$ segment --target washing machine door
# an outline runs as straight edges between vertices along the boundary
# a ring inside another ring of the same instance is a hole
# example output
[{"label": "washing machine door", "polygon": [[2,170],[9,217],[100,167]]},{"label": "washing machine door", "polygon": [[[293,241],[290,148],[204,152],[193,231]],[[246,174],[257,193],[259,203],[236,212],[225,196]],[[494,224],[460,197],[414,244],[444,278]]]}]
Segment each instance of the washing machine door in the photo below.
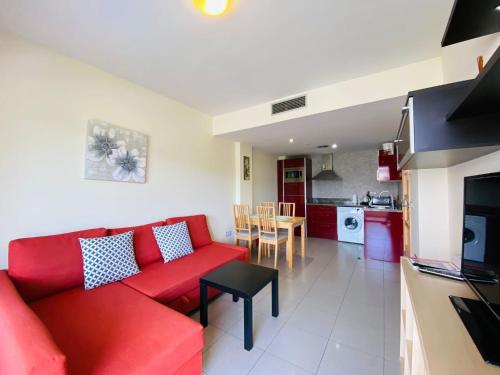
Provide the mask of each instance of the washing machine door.
[{"label": "washing machine door", "polygon": [[354,233],[358,233],[361,229],[362,231],[362,222],[363,224],[362,218],[361,218],[357,215],[349,214],[344,218],[343,223],[344,228],[347,232]]},{"label": "washing machine door", "polygon": [[464,259],[472,261],[484,262],[485,254],[486,226],[486,218],[481,216],[467,215],[465,217],[465,224],[463,232],[463,243]]}]

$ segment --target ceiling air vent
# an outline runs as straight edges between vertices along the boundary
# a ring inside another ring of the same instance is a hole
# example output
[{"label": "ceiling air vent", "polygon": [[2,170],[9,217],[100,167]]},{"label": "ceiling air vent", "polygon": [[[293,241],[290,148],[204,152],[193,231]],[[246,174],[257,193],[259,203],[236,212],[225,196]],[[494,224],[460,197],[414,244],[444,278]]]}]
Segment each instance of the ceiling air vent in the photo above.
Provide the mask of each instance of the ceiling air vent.
[{"label": "ceiling air vent", "polygon": [[306,96],[302,96],[298,97],[281,102],[272,104],[272,115],[277,114],[295,109],[301,108],[306,106]]}]

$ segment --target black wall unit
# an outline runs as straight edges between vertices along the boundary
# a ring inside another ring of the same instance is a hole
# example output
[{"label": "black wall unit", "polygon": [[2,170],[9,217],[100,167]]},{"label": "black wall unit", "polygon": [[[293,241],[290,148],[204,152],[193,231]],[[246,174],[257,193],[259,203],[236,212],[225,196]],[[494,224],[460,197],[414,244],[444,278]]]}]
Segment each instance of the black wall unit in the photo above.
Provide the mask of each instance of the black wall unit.
[{"label": "black wall unit", "polygon": [[408,95],[413,97],[414,108],[415,152],[487,146],[500,145],[500,114],[460,119],[448,121],[447,114],[468,89],[471,81],[464,81],[411,92]]},{"label": "black wall unit", "polygon": [[448,113],[465,94],[473,81],[469,80],[411,92],[407,95],[413,98],[413,124],[414,154],[402,168],[406,169],[447,167],[467,161],[495,151],[500,150],[500,113],[453,120],[447,120]]},{"label": "black wall unit", "polygon": [[449,45],[500,31],[500,11],[495,9],[500,5],[500,0],[455,0],[455,2],[441,44],[443,47]]},{"label": "black wall unit", "polygon": [[476,79],[471,82],[465,93],[452,108],[447,117],[450,120],[473,116],[496,113],[500,112],[500,46],[489,60],[482,72],[478,75]]}]

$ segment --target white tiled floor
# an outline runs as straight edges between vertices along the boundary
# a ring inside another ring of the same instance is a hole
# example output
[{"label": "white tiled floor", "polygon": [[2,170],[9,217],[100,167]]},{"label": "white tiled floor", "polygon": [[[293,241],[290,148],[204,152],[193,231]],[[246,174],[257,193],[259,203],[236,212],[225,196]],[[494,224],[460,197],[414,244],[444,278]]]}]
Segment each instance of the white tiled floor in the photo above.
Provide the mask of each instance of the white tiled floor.
[{"label": "white tiled floor", "polygon": [[[234,303],[229,295],[224,295],[209,304],[209,325],[205,331],[205,345],[203,357],[203,370],[206,375],[237,375],[242,374],[305,375],[309,374],[338,375],[395,375],[399,373],[399,265],[361,259],[363,246],[318,239],[309,239],[306,261],[297,256],[293,271],[287,269],[283,254],[280,260],[280,314],[278,318],[271,317],[271,300],[270,287],[265,288],[254,299],[254,347],[250,352],[243,349],[243,320],[242,301]],[[264,259],[263,265],[272,266],[272,259]],[[198,320],[200,315],[196,313],[191,318]]]}]

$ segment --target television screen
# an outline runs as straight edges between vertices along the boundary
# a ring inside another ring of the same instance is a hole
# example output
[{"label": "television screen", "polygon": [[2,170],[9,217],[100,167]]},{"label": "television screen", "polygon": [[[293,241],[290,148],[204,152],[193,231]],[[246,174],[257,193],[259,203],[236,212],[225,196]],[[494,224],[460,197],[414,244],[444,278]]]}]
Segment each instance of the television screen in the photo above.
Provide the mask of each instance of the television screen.
[{"label": "television screen", "polygon": [[462,263],[462,274],[467,281],[479,296],[490,308],[500,321],[500,189],[500,173],[485,175],[468,177],[464,178],[464,217]]}]

